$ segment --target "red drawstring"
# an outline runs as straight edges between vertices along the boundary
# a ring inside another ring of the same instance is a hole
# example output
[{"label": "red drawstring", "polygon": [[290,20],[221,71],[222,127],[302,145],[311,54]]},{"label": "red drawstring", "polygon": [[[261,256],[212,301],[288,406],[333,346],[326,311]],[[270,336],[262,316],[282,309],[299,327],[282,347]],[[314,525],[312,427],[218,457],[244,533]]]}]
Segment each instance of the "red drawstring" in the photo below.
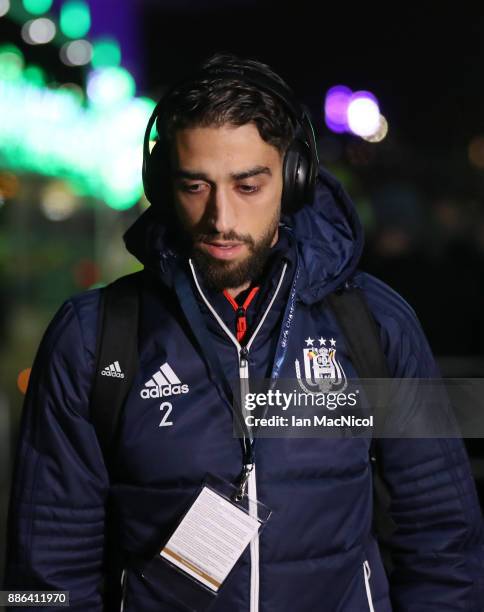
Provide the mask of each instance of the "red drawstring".
[{"label": "red drawstring", "polygon": [[259,289],[259,287],[253,287],[246,298],[243,304],[240,306],[232,296],[228,293],[227,289],[223,289],[223,293],[237,313],[236,334],[237,339],[239,342],[244,338],[247,328],[246,311],[251,302]]}]

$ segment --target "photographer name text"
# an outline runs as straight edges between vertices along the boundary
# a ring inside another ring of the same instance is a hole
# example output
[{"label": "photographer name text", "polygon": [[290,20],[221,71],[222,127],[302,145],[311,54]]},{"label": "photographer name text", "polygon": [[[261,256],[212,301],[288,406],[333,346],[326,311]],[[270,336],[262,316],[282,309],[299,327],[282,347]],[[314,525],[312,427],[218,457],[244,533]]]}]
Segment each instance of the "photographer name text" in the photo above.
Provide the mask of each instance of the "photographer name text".
[{"label": "photographer name text", "polygon": [[278,415],[267,418],[259,418],[253,415],[246,415],[245,422],[248,427],[297,427],[301,428],[310,427],[373,427],[373,415],[366,417],[344,416],[334,417],[313,415],[310,417],[299,417],[292,415],[287,417]]}]

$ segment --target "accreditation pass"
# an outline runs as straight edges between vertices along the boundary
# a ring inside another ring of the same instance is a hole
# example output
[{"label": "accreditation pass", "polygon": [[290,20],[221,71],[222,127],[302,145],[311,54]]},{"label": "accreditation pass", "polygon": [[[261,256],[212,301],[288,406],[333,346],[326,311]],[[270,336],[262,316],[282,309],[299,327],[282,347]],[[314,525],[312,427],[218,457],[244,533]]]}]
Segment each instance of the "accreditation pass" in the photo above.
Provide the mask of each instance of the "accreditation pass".
[{"label": "accreditation pass", "polygon": [[205,486],[200,493],[164,547],[158,554],[212,590],[217,592],[225,579],[251,540],[258,531],[260,524],[257,518],[252,516],[212,490]]}]

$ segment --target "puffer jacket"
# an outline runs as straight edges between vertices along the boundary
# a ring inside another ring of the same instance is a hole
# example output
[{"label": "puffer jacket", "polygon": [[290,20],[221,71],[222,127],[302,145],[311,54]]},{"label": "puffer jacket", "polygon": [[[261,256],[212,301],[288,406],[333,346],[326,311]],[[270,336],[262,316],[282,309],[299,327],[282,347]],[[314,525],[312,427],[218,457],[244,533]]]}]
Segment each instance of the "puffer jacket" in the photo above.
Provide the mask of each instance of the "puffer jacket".
[{"label": "puffer jacket", "polygon": [[[72,611],[102,611],[103,554],[107,500],[116,519],[117,539],[122,551],[123,612],[166,612],[184,609],[173,601],[169,584],[148,585],[139,568],[167,538],[191,502],[207,472],[234,482],[241,471],[241,441],[234,436],[231,402],[213,375],[173,290],[176,255],[168,245],[169,230],[147,210],[125,234],[126,247],[144,264],[139,339],[140,366],[125,406],[116,461],[121,476],[111,483],[90,417],[89,399],[94,371],[100,289],[93,289],[73,296],[60,307],[46,331],[35,360],[24,405],[9,515],[6,588],[69,590]],[[258,438],[255,465],[249,480],[249,492],[274,512],[264,530],[245,551],[209,609],[213,612],[440,612],[484,610],[484,554],[482,518],[466,453],[459,439],[385,439],[378,441],[383,474],[391,495],[390,513],[396,526],[390,540],[394,568],[388,580],[372,527],[372,477],[368,438]],[[286,220],[285,231],[293,247],[286,267],[275,267],[275,277],[254,323],[243,364],[237,340],[223,329],[224,319],[192,277],[191,283],[219,357],[230,376],[295,378],[295,362],[302,363],[307,339],[331,338],[340,369],[350,378],[357,378],[346,341],[324,297],[348,281],[362,289],[375,318],[392,377],[429,378],[439,376],[429,347],[412,308],[388,286],[357,268],[363,243],[361,227],[352,202],[338,181],[321,167],[314,201]]]}]

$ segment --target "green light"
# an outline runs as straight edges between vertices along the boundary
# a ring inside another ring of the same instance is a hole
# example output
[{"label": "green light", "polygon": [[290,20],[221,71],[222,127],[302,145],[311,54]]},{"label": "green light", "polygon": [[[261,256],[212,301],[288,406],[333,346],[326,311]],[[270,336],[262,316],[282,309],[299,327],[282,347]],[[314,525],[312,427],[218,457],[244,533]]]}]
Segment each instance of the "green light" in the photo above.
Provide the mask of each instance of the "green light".
[{"label": "green light", "polygon": [[18,57],[21,61],[23,65],[24,58],[23,60],[23,54],[19,48],[14,45],[10,44],[5,44],[0,46],[0,55],[14,55]]},{"label": "green light", "polygon": [[[8,121],[0,121],[1,164],[6,169],[38,173],[45,176],[63,176],[81,196],[94,196],[116,210],[124,210],[134,205],[142,195],[141,175],[143,134],[149,117],[155,104],[151,99],[126,97],[126,93],[132,93],[131,74],[120,68],[111,68],[95,71],[102,78],[93,88],[99,87],[103,97],[106,84],[104,77],[108,70],[109,91],[112,85],[112,77],[122,76],[126,84],[119,84],[123,94],[120,99],[118,90],[115,105],[85,105],[65,87],[58,89],[37,86],[43,72],[36,66],[28,66],[22,73],[23,57],[17,48],[9,45],[0,47],[0,117],[8,117]],[[11,79],[8,70],[5,79],[1,73],[2,61],[10,67],[14,66],[19,74],[19,78]]]},{"label": "green light", "polygon": [[91,20],[89,6],[81,0],[68,0],[61,6],[60,17],[60,28],[65,35],[70,38],[83,38],[88,32],[91,25]]},{"label": "green light", "polygon": [[62,85],[58,89],[59,93],[64,93],[71,96],[71,98],[81,105],[83,104],[85,99],[85,95],[83,89],[79,85],[72,83],[67,83]]},{"label": "green light", "polygon": [[0,79],[9,81],[21,78],[24,65],[24,58],[22,53],[16,46],[7,44],[0,47]]},{"label": "green light", "polygon": [[91,62],[94,68],[110,67],[119,65],[121,61],[121,52],[119,44],[115,39],[109,38],[103,38],[93,42],[93,56]]},{"label": "green light", "polygon": [[23,5],[26,11],[34,15],[40,15],[45,13],[50,10],[51,6],[52,6],[53,0],[23,0]]},{"label": "green light", "polygon": [[149,140],[151,141],[155,141],[159,139],[159,136],[156,124],[156,121],[151,128]]},{"label": "green light", "polygon": [[46,82],[45,72],[37,65],[29,65],[24,69],[23,74],[24,79],[35,85],[40,86],[44,86]]},{"label": "green light", "polygon": [[87,93],[93,104],[99,107],[105,107],[112,106],[133,97],[135,93],[135,83],[131,74],[125,69],[121,67],[107,67],[92,72],[88,77]]}]

